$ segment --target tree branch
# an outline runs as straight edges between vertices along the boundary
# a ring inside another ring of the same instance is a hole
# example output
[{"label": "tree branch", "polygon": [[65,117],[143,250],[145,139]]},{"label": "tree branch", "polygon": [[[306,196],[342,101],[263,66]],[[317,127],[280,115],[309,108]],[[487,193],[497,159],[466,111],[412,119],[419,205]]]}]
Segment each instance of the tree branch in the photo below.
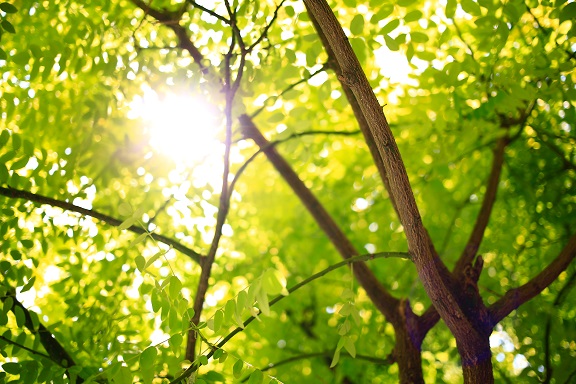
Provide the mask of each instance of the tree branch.
[{"label": "tree branch", "polygon": [[489,310],[493,324],[497,324],[511,312],[526,302],[539,294],[553,282],[555,281],[559,274],[565,270],[575,258],[576,254],[576,232],[571,237],[566,245],[560,253],[546,268],[524,285],[510,290],[500,299],[490,306]]},{"label": "tree branch", "polygon": [[[410,258],[410,254],[403,252],[382,252],[374,254],[367,254],[351,257],[338,263],[334,264],[298,283],[288,289],[289,295],[306,285],[324,276],[330,272],[347,265],[354,263],[360,263],[374,259],[381,258]],[[237,334],[243,331],[245,328],[257,318],[254,316],[249,316],[243,323],[243,327],[237,327],[233,330],[216,345],[206,356],[208,359],[211,358],[216,350],[221,348]],[[174,380],[169,383],[171,384],[175,384],[184,380],[199,368],[198,364],[193,364]],[[272,306],[288,296],[280,295],[269,301],[269,306]]]},{"label": "tree branch", "polygon": [[142,0],[131,0],[133,4],[142,9],[146,14],[151,16],[159,22],[165,25],[169,28],[173,30],[178,39],[179,45],[178,43],[179,48],[183,49],[189,52],[189,53],[200,68],[202,73],[207,74],[208,72],[208,67],[203,62],[203,55],[192,42],[189,37],[186,28],[179,25],[179,18],[175,19],[173,14],[162,12],[151,7]]},{"label": "tree branch", "polygon": [[[10,198],[19,199],[24,199],[36,203],[48,205],[61,208],[67,211],[74,212],[97,219],[113,226],[119,226],[122,221],[94,210],[87,209],[74,205],[71,203],[58,200],[26,191],[12,188],[0,187],[0,194]],[[202,267],[204,256],[174,240],[162,235],[151,233],[150,236],[155,240],[166,244],[179,251],[190,258]],[[134,233],[139,234],[148,233],[145,229],[134,225],[126,229]]]},{"label": "tree branch", "polygon": [[267,33],[274,23],[278,15],[278,13],[280,9],[286,0],[282,0],[275,10],[272,18],[268,24],[267,24],[259,37],[247,48],[247,52],[251,52],[266,36],[267,38]]},{"label": "tree branch", "polygon": [[[309,190],[287,162],[264,137],[250,118],[246,114],[239,117],[244,136],[253,140],[267,156],[269,160],[295,193],[344,259],[351,258],[349,257],[359,254],[353,245],[313,193]],[[391,321],[397,317],[395,310],[399,301],[386,291],[368,267],[363,263],[358,263],[353,269],[354,274],[378,309]]]},{"label": "tree branch", "polygon": [[496,200],[497,191],[504,162],[504,155],[505,149],[509,141],[506,136],[499,139],[493,153],[493,158],[491,170],[489,176],[483,201],[472,232],[464,249],[453,271],[453,273],[457,278],[461,276],[467,265],[471,264],[475,256],[484,237],[485,230],[488,224],[494,204]]},{"label": "tree branch", "polygon": [[195,1],[191,0],[187,0],[187,3],[191,4],[192,6],[201,10],[205,12],[226,24],[230,25],[231,21],[223,16],[199,4]]},{"label": "tree branch", "polygon": [[0,298],[3,303],[10,297],[13,301],[10,309],[14,314],[18,306],[23,312],[25,316],[24,326],[33,334],[39,337],[40,342],[48,354],[49,358],[55,363],[60,366],[66,368],[66,374],[72,382],[75,376],[77,383],[82,383],[85,381],[82,377],[71,374],[67,369],[77,365],[71,356],[46,327],[40,322],[35,326],[30,313],[16,297],[14,294]]}]

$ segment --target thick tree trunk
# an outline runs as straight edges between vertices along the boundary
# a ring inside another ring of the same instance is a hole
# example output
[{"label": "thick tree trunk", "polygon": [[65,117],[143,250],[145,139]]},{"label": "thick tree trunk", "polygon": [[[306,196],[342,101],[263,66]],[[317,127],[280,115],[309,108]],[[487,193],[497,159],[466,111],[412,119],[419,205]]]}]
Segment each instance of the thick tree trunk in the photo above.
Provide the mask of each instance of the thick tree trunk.
[{"label": "thick tree trunk", "polygon": [[[491,353],[489,340],[489,336],[481,337],[483,336],[476,334],[478,335],[473,335],[464,343],[457,341],[458,350],[462,360],[462,365],[464,380],[464,384],[490,384],[494,383],[493,368],[491,358]],[[474,342],[470,341],[474,338]]]},{"label": "thick tree trunk", "polygon": [[399,382],[402,384],[424,384],[421,355],[420,347],[414,344],[414,341],[410,334],[405,328],[395,327],[395,333],[396,339],[395,343],[394,354],[399,371]]}]

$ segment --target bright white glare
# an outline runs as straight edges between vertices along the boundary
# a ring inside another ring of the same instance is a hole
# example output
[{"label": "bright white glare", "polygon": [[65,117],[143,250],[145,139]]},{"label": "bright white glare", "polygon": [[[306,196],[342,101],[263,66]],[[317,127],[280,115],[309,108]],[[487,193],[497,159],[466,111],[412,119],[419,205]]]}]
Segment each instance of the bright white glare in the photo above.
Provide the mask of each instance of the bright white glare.
[{"label": "bright white glare", "polygon": [[142,118],[145,123],[145,128],[150,138],[149,144],[159,152],[168,156],[178,163],[183,163],[190,165],[199,163],[212,154],[220,151],[221,146],[217,138],[221,120],[216,109],[199,98],[189,95],[167,94],[161,98],[153,89],[145,88],[142,96],[137,96],[130,104],[129,119]]}]

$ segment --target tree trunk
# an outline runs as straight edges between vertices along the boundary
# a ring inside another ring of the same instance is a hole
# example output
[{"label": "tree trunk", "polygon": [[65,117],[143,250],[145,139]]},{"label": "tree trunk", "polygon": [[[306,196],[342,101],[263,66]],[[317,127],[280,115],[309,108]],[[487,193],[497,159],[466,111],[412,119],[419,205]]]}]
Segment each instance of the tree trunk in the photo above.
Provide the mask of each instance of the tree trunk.
[{"label": "tree trunk", "polygon": [[395,327],[395,333],[396,339],[395,343],[394,354],[399,371],[399,383],[404,384],[424,384],[421,355],[420,347],[415,345],[413,338],[405,328]]},{"label": "tree trunk", "polygon": [[489,336],[483,337],[477,334],[478,335],[471,335],[470,339],[475,339],[475,342],[469,342],[461,343],[457,341],[458,350],[462,360],[462,365],[464,380],[464,384],[490,384],[494,383],[493,368],[491,358],[491,353],[489,340]]}]

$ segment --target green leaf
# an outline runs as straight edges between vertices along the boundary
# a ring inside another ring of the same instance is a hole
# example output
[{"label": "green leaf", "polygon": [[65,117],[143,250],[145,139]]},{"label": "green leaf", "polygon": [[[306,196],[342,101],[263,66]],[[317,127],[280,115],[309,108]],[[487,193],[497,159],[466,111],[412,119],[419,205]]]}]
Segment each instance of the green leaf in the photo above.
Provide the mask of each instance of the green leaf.
[{"label": "green leaf", "polygon": [[25,313],[23,308],[19,306],[15,306],[13,309],[14,314],[16,319],[17,326],[21,328],[25,326],[26,318]]},{"label": "green leaf", "polygon": [[157,354],[157,348],[152,346],[147,348],[141,353],[139,361],[140,361],[140,366],[143,367],[151,367],[154,365]]},{"label": "green leaf", "polygon": [[477,16],[481,16],[481,10],[479,5],[473,0],[461,0],[460,4],[463,10],[471,15]]},{"label": "green leaf", "polygon": [[133,217],[129,217],[129,218],[122,222],[118,227],[119,230],[124,230],[129,228],[135,224],[137,220],[137,218]]},{"label": "green leaf", "polygon": [[559,22],[561,23],[568,20],[572,20],[572,21],[576,20],[576,3],[574,2],[570,2],[564,6],[560,12],[559,18]]},{"label": "green leaf", "polygon": [[35,280],[35,276],[32,277],[32,278],[28,280],[28,282],[24,285],[20,291],[20,293],[21,293],[25,292],[29,290],[33,287]]},{"label": "green leaf", "polygon": [[198,358],[199,363],[202,365],[208,365],[208,360],[207,356],[203,355],[200,355]]},{"label": "green leaf", "polygon": [[138,270],[142,272],[145,270],[146,266],[146,261],[144,257],[140,255],[139,255],[135,257],[135,263]]},{"label": "green leaf", "polygon": [[239,378],[241,375],[243,367],[243,361],[239,359],[239,360],[236,361],[233,366],[233,374],[235,378]]},{"label": "green leaf", "polygon": [[363,33],[364,27],[364,19],[363,15],[359,14],[358,14],[356,15],[355,15],[350,24],[350,30],[353,35],[360,35]]},{"label": "green leaf", "polygon": [[224,323],[230,323],[236,311],[236,304],[235,300],[231,299],[229,300],[228,300],[224,308]]},{"label": "green leaf", "polygon": [[17,12],[17,8],[13,5],[9,3],[5,2],[4,3],[0,3],[0,10],[1,10],[6,13],[10,14],[11,13],[15,13]]},{"label": "green leaf", "polygon": [[143,233],[138,236],[131,242],[129,246],[130,248],[144,241],[148,235],[148,233],[146,232],[144,233]]},{"label": "green leaf", "polygon": [[340,358],[340,351],[341,350],[337,349],[334,354],[332,361],[330,365],[330,368],[334,368],[338,363]]},{"label": "green leaf", "polygon": [[[148,259],[145,264],[145,268],[147,268],[166,253],[167,252],[163,250],[159,250],[161,251],[156,252],[153,256]],[[167,283],[170,281],[168,280],[167,280],[163,283]]]},{"label": "green leaf", "polygon": [[1,367],[6,372],[14,375],[18,375],[21,371],[21,366],[19,363],[13,362],[6,362],[8,363],[3,363]]},{"label": "green leaf", "polygon": [[249,378],[248,383],[253,384],[261,384],[264,379],[264,375],[261,370],[256,370],[251,373]]},{"label": "green leaf", "polygon": [[118,208],[118,213],[122,216],[132,216],[132,215],[134,211],[130,203],[124,202],[120,204]]},{"label": "green leaf", "polygon": [[398,51],[399,49],[399,45],[396,40],[391,38],[387,35],[384,35],[385,42],[387,47],[392,51]]},{"label": "green leaf", "polygon": [[265,315],[268,316],[270,315],[270,311],[267,293],[262,289],[257,292],[256,296],[259,306],[260,311]]},{"label": "green leaf", "polygon": [[353,358],[357,357],[356,356],[356,350],[354,342],[351,337],[345,337],[344,347]]},{"label": "green leaf", "polygon": [[214,315],[213,320],[214,318],[214,332],[218,332],[222,326],[223,321],[224,317],[224,313],[220,310],[218,310]]},{"label": "green leaf", "polygon": [[7,55],[5,51],[1,48],[0,49],[0,60],[7,60]]},{"label": "green leaf", "polygon": [[400,20],[398,19],[394,19],[392,20],[380,29],[380,34],[385,36],[394,30],[400,25]]},{"label": "green leaf", "polygon": [[0,148],[4,147],[10,138],[10,134],[9,134],[8,130],[3,130],[0,134]]},{"label": "green leaf", "polygon": [[270,295],[278,295],[284,290],[285,286],[285,281],[281,281],[282,277],[279,272],[269,267],[265,272],[262,277],[262,287],[265,292]]},{"label": "green leaf", "polygon": [[424,33],[418,32],[411,32],[410,35],[411,42],[412,41],[416,43],[426,43],[429,39],[428,35]]},{"label": "green leaf", "polygon": [[405,23],[407,23],[419,20],[422,18],[423,14],[422,12],[418,10],[414,10],[414,11],[409,12],[403,19]]},{"label": "green leaf", "polygon": [[14,34],[16,33],[14,26],[9,22],[5,19],[0,22],[0,26],[7,32]]},{"label": "green leaf", "polygon": [[12,134],[12,141],[13,149],[16,153],[20,148],[22,143],[22,140],[19,134]]},{"label": "green leaf", "polygon": [[133,382],[133,375],[129,368],[125,366],[119,366],[119,367],[115,373],[112,377],[113,382],[116,384],[132,384]]},{"label": "green leaf", "polygon": [[182,288],[182,284],[180,280],[175,276],[171,276],[170,279],[169,290],[170,296],[173,300],[174,299],[178,297],[180,293]]},{"label": "green leaf", "polygon": [[447,0],[446,8],[445,13],[448,19],[449,18],[450,19],[454,17],[457,7],[457,0]]}]

